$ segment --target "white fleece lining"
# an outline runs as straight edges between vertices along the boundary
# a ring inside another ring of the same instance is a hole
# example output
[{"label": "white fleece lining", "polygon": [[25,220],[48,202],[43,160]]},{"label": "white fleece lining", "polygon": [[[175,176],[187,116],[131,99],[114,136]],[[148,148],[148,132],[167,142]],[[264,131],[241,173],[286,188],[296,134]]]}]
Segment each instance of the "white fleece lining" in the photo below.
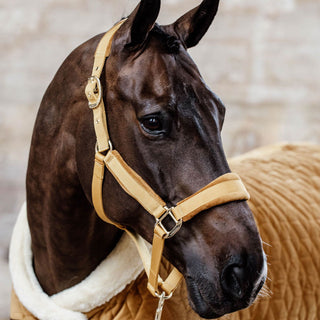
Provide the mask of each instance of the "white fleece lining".
[{"label": "white fleece lining", "polygon": [[132,281],[136,279],[143,269],[142,263],[135,247],[128,235],[124,234],[115,248],[101,264],[85,279],[80,283],[72,287],[50,297],[43,292],[33,270],[30,232],[27,220],[26,205],[24,204],[21,209],[13,231],[10,247],[9,260],[9,265],[14,289],[20,301],[33,315],[41,320],[59,320],[63,319],[74,320],[83,320],[87,319],[85,315],[81,313],[90,311],[108,301],[113,297],[120,292]]}]

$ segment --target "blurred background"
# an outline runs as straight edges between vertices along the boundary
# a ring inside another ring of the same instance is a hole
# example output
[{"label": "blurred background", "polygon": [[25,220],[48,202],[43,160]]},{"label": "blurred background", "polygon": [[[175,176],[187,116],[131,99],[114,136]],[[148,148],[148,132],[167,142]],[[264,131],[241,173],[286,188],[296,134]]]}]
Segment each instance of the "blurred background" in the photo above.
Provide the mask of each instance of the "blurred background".
[{"label": "blurred background", "polygon": [[[225,103],[227,111],[223,134],[225,150],[228,157],[240,154],[259,146],[285,141],[306,141],[320,144],[320,0],[221,0],[220,9],[212,27],[198,46],[189,50],[208,85]],[[11,284],[7,263],[8,247],[13,226],[19,209],[25,198],[25,177],[30,141],[37,110],[44,92],[64,58],[77,46],[91,37],[106,30],[121,17],[127,15],[137,4],[139,0],[12,0],[8,1],[0,0],[0,192],[0,320],[8,319]],[[159,22],[165,24],[173,22],[181,15],[199,4],[201,0],[163,0]]]}]

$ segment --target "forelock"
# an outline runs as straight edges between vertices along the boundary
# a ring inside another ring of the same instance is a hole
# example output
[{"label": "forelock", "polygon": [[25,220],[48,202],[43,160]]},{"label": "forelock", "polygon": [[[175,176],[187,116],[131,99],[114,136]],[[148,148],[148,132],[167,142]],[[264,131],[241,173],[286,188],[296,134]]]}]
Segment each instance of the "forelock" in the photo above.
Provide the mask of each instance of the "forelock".
[{"label": "forelock", "polygon": [[178,54],[180,49],[180,41],[174,36],[168,34],[157,24],[155,24],[154,28],[150,31],[150,35],[155,35],[161,42],[165,50],[170,54]]}]

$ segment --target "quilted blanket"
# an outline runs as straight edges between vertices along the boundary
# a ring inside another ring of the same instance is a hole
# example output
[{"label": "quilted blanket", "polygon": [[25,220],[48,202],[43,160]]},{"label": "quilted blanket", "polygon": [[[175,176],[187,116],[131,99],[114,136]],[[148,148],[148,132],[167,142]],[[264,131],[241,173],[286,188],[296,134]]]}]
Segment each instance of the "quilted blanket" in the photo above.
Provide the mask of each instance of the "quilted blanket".
[{"label": "quilted blanket", "polygon": [[[287,144],[258,149],[240,157],[230,160],[230,167],[241,176],[251,196],[249,204],[254,214],[263,241],[269,264],[268,279],[257,301],[250,308],[222,317],[226,320],[320,320],[320,147],[306,144],[291,145]],[[113,295],[107,297],[104,303],[94,301],[86,302],[87,307],[80,311],[81,306],[74,306],[70,301],[62,306],[64,299],[50,299],[68,312],[76,312],[76,316],[72,319],[114,320],[132,320],[153,319],[157,301],[148,292],[146,288],[146,278],[142,272],[137,278],[137,270],[131,276],[133,281],[124,288],[120,293],[115,291]],[[194,313],[188,305],[186,288],[184,282],[177,290],[172,298],[166,302],[162,319],[189,320],[202,319]],[[63,319],[52,312],[43,317],[43,313],[35,311],[33,317],[27,309],[31,309],[26,302],[24,307],[19,301],[28,301],[20,292],[19,298],[13,293],[11,318],[26,320],[39,319],[47,320]],[[14,283],[14,290],[21,292],[19,284]],[[167,271],[168,265],[164,262],[162,273]],[[84,291],[80,300],[86,301],[86,295]],[[46,304],[39,306],[45,310]],[[92,310],[84,310],[90,306]],[[71,319],[68,315],[64,319]]]},{"label": "quilted blanket", "polygon": [[284,145],[262,148],[230,161],[231,168],[241,176],[251,196],[249,204],[254,214],[262,239],[265,243],[264,248],[268,258],[268,278],[265,289],[265,297],[261,297],[254,305],[247,309],[233,315],[228,319],[237,320],[247,320],[252,319],[267,320],[320,320],[320,147],[306,144],[299,145]]}]

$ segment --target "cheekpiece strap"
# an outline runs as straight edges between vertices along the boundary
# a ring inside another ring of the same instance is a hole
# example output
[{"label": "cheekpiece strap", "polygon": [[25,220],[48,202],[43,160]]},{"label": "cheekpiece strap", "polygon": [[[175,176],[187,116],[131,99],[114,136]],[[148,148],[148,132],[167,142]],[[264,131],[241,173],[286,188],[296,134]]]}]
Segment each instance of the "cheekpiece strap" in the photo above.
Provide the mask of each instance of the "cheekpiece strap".
[{"label": "cheekpiece strap", "polygon": [[112,41],[115,33],[126,20],[124,19],[119,22],[108,31],[101,39],[95,52],[94,59],[94,63],[91,77],[89,77],[87,85],[85,89],[85,93],[88,100],[89,108],[93,110],[94,124],[97,140],[97,148],[99,152],[103,152],[108,150],[110,146],[110,140],[107,127],[107,123],[104,103],[103,100],[103,96],[102,87],[100,82],[100,78],[106,59],[109,55],[111,51]]}]

